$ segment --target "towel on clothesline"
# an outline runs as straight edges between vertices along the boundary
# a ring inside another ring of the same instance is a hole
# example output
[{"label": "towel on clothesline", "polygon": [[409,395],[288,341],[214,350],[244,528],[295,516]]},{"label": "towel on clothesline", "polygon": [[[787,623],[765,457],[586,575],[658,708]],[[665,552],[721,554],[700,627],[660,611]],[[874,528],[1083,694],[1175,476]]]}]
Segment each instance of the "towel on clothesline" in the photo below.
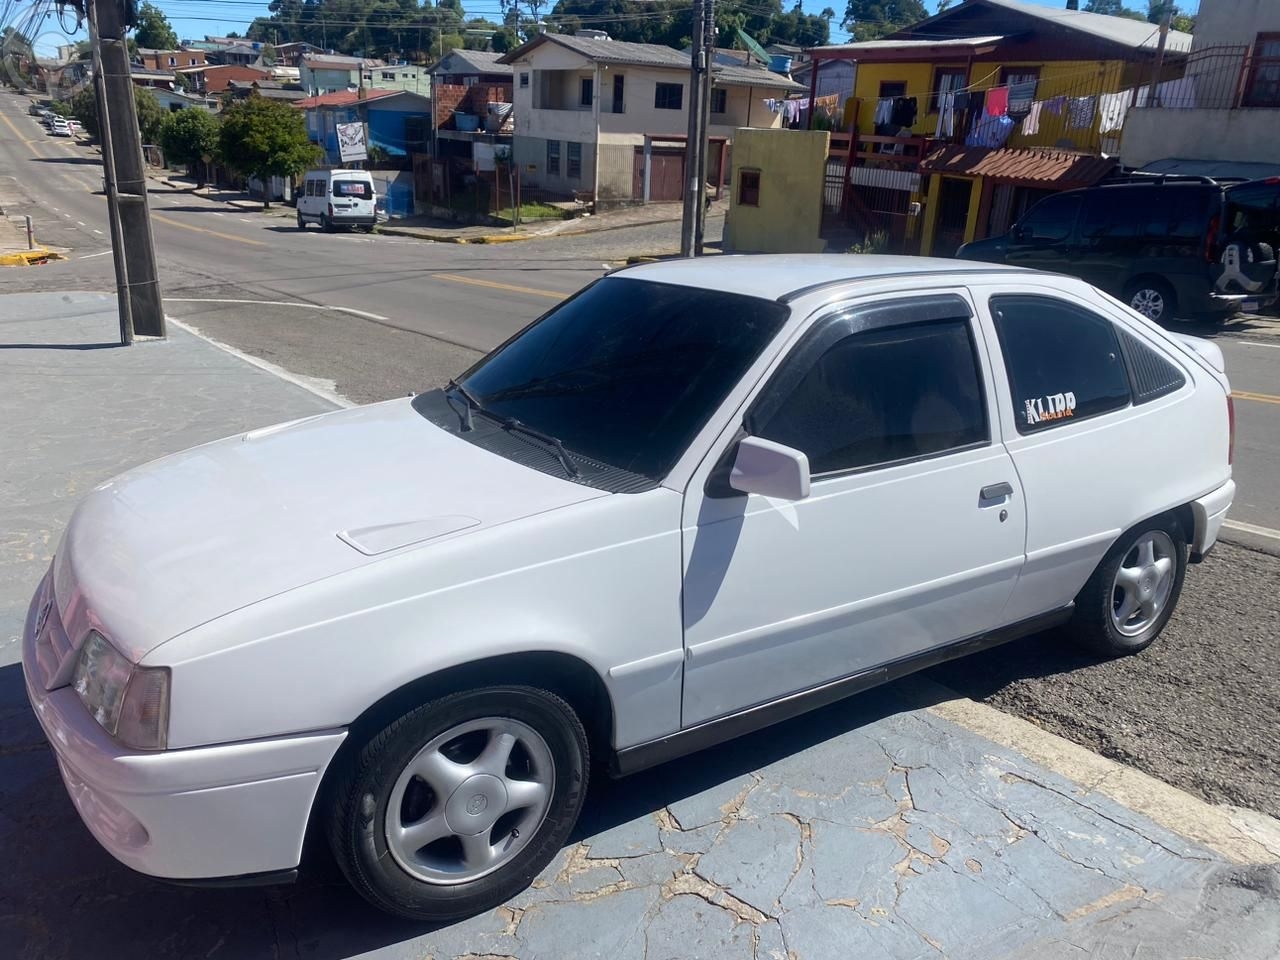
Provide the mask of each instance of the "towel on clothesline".
[{"label": "towel on clothesline", "polygon": [[1010,84],[1009,89],[1007,110],[1008,114],[1016,120],[1023,118],[1030,112],[1034,98],[1037,85],[1037,81],[1033,79]]},{"label": "towel on clothesline", "polygon": [[1072,129],[1088,129],[1092,127],[1096,112],[1096,98],[1092,96],[1071,98],[1068,107],[1068,127]]},{"label": "towel on clothesline", "polygon": [[1058,95],[1045,101],[1045,107],[1051,113],[1056,116],[1060,116],[1063,112],[1067,99],[1065,95]]},{"label": "towel on clothesline", "polygon": [[989,116],[996,117],[1005,115],[1008,111],[1010,90],[1006,85],[988,90],[986,96],[986,112]]},{"label": "towel on clothesline", "polygon": [[1041,112],[1045,104],[1041,101],[1036,101],[1032,103],[1028,113],[1022,122],[1021,129],[1021,133],[1025,136],[1030,136],[1038,134],[1040,121]]},{"label": "towel on clothesline", "polygon": [[979,114],[975,119],[972,129],[964,142],[968,146],[998,148],[1003,146],[1015,126],[1015,122],[1007,116],[992,116],[988,114]]},{"label": "towel on clothesline", "polygon": [[1123,92],[1099,95],[1099,132],[1104,134],[1121,130],[1134,93],[1131,89]]}]

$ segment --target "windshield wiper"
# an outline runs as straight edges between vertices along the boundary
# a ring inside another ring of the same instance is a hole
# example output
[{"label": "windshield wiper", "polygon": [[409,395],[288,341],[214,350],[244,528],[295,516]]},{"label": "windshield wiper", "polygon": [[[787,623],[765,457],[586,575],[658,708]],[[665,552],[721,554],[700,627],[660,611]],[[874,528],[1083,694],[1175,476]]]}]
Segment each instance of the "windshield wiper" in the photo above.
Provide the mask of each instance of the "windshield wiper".
[{"label": "windshield wiper", "polygon": [[481,404],[467,388],[451,378],[446,385],[445,392],[445,397],[451,408],[453,405],[449,395],[451,391],[455,392],[464,399],[464,415],[460,416],[461,428],[462,432],[468,432],[474,429],[472,410],[484,412]]},{"label": "windshield wiper", "polygon": [[576,478],[580,477],[580,471],[562,444],[557,438],[531,427],[514,418],[495,415],[481,409],[481,412],[496,419],[502,428],[510,432],[518,432],[543,442],[553,448],[559,461],[571,477]]}]

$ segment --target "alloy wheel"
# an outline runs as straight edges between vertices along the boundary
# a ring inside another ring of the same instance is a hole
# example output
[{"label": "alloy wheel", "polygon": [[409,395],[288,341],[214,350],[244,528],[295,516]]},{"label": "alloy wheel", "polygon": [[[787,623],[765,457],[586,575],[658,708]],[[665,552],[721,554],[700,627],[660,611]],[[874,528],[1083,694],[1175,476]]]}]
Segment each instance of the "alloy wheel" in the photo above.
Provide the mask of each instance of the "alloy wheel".
[{"label": "alloy wheel", "polygon": [[450,885],[473,881],[498,869],[515,857],[537,832],[550,808],[555,780],[555,766],[550,748],[540,734],[525,724],[509,718],[486,717],[459,724],[430,740],[404,767],[389,795],[384,826],[387,849],[400,867],[417,879],[433,884]]},{"label": "alloy wheel", "polygon": [[1164,530],[1149,530],[1137,540],[1122,560],[1114,579],[1112,591],[1112,624],[1119,633],[1127,637],[1134,637],[1144,632],[1159,618],[1169,601],[1176,575],[1175,547],[1172,539]]},{"label": "alloy wheel", "polygon": [[1144,287],[1134,292],[1130,304],[1133,309],[1153,320],[1159,320],[1165,312],[1165,300],[1160,291],[1150,287]]}]

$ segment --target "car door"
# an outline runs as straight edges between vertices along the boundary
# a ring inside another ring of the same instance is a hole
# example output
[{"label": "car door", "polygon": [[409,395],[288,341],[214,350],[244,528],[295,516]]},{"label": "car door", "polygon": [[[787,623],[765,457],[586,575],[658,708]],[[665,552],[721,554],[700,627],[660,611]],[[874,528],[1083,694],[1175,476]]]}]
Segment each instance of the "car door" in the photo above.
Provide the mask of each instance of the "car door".
[{"label": "car door", "polygon": [[1005,262],[1012,265],[1057,272],[1069,272],[1070,260],[1075,233],[1074,229],[1081,205],[1081,193],[1073,192],[1048,197],[1032,208],[1010,232]]},{"label": "car door", "polygon": [[[1134,523],[1182,503],[1197,464],[1188,463],[1180,436],[1200,423],[1185,411],[1193,390],[1190,372],[1145,344],[1146,332],[1118,321],[1118,307],[1093,291],[1048,278],[972,287],[996,362],[995,378],[1006,443],[1022,482],[1028,504],[1026,562],[1007,615],[1017,621],[1070,604],[1119,534]],[[1136,395],[1127,357],[1136,374],[1150,384]]]},{"label": "car door", "polygon": [[1067,271],[1116,296],[1121,296],[1128,278],[1135,272],[1135,260],[1144,241],[1142,237],[1159,201],[1160,187],[1146,185],[1129,188],[1102,188],[1084,192],[1079,219],[1078,240],[1070,249]]},{"label": "car door", "polygon": [[[985,368],[987,353],[964,294],[951,291],[893,298],[829,309],[813,322],[727,429],[688,487],[683,517],[685,665],[682,724],[690,726],[999,627],[1023,559],[1025,508],[1017,475],[990,419],[995,400]],[[810,461],[811,493],[796,503],[733,492],[723,480],[743,431],[803,451]]]}]

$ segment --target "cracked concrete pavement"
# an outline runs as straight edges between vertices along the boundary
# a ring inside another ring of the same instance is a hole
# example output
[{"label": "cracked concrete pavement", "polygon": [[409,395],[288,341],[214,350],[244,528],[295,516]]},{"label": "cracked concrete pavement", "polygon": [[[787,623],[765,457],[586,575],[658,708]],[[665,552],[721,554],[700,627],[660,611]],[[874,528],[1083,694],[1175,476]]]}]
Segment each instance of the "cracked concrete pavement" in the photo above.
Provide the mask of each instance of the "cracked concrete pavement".
[{"label": "cracked concrete pavement", "polygon": [[[169,342],[120,351],[55,348],[108,340],[115,319],[104,299],[54,295],[7,324],[19,341],[50,346],[10,353],[5,378],[25,415],[0,422],[4,449],[24,452],[0,466],[0,488],[22,495],[0,510],[0,748],[0,957],[22,960],[109,957],[454,960],[607,958],[611,960],[833,960],[846,957],[1053,960],[1079,957],[1273,959],[1280,954],[1280,868],[1264,843],[1240,854],[1191,839],[1108,795],[1116,773],[1062,760],[1051,750],[1023,750],[994,723],[979,734],[971,717],[926,684],[903,682],[623,781],[596,779],[572,841],[529,888],[495,911],[435,930],[382,917],[349,890],[319,847],[310,850],[298,885],[269,889],[203,890],[167,886],[129,872],[98,847],[77,819],[25,697],[14,641],[26,599],[79,492],[132,463],[261,423],[315,412],[324,401],[178,330]],[[115,427],[93,384],[109,383],[133,418]],[[44,389],[57,403],[31,402]]]}]

